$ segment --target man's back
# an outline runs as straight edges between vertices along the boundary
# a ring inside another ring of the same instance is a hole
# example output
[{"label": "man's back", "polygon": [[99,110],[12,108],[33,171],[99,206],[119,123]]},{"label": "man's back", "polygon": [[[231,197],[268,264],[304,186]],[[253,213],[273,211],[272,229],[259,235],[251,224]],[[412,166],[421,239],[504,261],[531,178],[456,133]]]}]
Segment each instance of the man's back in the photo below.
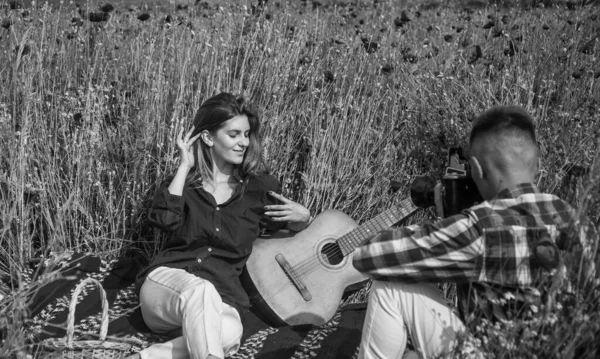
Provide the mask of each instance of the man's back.
[{"label": "man's back", "polygon": [[568,204],[556,196],[540,192],[534,185],[526,183],[518,186],[511,191],[507,190],[501,191],[496,198],[487,201],[466,211],[471,216],[477,217],[474,222],[478,224],[484,250],[481,257],[477,262],[479,278],[475,283],[458,286],[462,312],[476,316],[483,315],[489,319],[508,319],[515,316],[520,316],[531,304],[539,305],[552,274],[560,270],[560,262],[557,244],[561,244],[575,217],[575,210]]}]

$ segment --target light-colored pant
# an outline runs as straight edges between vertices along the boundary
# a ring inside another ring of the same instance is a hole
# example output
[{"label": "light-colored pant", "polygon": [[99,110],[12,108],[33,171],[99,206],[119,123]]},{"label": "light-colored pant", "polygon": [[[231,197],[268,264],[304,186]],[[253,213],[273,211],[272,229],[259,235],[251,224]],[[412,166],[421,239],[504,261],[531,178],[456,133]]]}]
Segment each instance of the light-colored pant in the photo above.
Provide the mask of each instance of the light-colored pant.
[{"label": "light-colored pant", "polygon": [[165,343],[155,344],[141,351],[140,355],[142,359],[205,359],[209,354],[221,358],[234,353],[239,349],[243,329],[240,317],[236,309],[222,302],[221,298],[213,284],[181,269],[176,269],[165,267],[159,267],[151,272],[144,281],[140,293],[141,312],[146,325],[153,331],[157,333],[165,333],[181,328],[183,335]]},{"label": "light-colored pant", "polygon": [[456,335],[465,330],[464,325],[447,305],[439,289],[433,284],[408,284],[396,282],[378,281],[373,281],[369,295],[367,311],[363,328],[359,359],[401,359],[406,347],[408,330],[415,348],[421,358],[433,358],[450,354],[456,344]]}]

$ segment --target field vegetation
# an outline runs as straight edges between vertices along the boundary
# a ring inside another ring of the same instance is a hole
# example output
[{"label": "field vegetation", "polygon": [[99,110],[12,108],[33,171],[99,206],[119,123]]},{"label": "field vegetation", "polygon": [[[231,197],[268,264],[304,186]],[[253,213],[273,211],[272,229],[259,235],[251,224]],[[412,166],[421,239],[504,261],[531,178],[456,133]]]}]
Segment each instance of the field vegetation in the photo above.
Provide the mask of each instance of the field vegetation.
[{"label": "field vegetation", "polygon": [[[361,223],[408,196],[410,184],[416,175],[442,176],[448,147],[465,146],[473,117],[498,103],[523,106],[536,120],[543,163],[537,183],[542,190],[557,194],[579,208],[581,215],[572,235],[581,245],[570,255],[564,285],[554,289],[555,299],[537,320],[480,326],[489,339],[464,344],[463,356],[475,345],[488,357],[593,358],[600,355],[600,297],[598,277],[580,264],[594,261],[599,238],[584,236],[584,226],[599,226],[600,132],[600,10],[588,2],[529,1],[513,7],[479,2],[315,1],[237,1],[225,2],[163,2],[158,8],[121,1],[110,7],[101,2],[22,6],[18,0],[0,3],[0,229],[0,319],[0,357],[26,357],[30,343],[26,340],[27,302],[38,287],[55,279],[53,272],[40,272],[35,282],[24,287],[19,274],[42,260],[49,264],[64,251],[84,251],[111,257],[129,255],[147,261],[160,247],[163,236],[145,224],[145,215],[157,184],[176,168],[178,158],[175,137],[181,127],[189,128],[197,106],[208,97],[224,90],[246,97],[262,115],[265,165],[283,182],[283,195],[305,204],[314,214],[329,208],[342,210]],[[411,219],[415,221],[434,215],[429,208]]]}]

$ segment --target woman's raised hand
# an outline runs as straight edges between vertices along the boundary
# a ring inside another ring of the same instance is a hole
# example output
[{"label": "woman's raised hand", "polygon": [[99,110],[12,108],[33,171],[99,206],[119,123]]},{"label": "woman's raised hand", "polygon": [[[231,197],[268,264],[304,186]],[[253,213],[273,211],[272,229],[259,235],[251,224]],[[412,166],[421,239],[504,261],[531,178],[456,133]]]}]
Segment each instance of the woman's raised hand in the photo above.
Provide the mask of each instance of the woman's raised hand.
[{"label": "woman's raised hand", "polygon": [[199,134],[191,138],[194,128],[192,125],[192,129],[187,132],[184,137],[184,132],[183,127],[180,131],[177,138],[177,145],[180,151],[180,162],[179,167],[168,189],[171,194],[181,196],[183,193],[183,188],[185,184],[186,178],[194,164],[193,143],[201,136]]},{"label": "woman's raised hand", "polygon": [[180,167],[190,170],[194,166],[194,162],[193,143],[200,137],[200,133],[193,137],[191,137],[194,130],[194,126],[184,135],[184,131],[182,126],[179,134],[177,138],[177,145],[180,151]]}]

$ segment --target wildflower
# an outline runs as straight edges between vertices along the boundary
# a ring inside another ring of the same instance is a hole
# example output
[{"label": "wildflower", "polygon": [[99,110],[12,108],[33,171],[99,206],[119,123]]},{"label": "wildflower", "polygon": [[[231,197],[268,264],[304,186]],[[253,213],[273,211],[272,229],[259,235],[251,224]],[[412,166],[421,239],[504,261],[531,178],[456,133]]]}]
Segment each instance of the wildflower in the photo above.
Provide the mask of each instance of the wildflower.
[{"label": "wildflower", "polygon": [[31,51],[31,47],[27,44],[26,44],[21,48],[18,44],[15,48],[15,52],[17,52],[21,51],[22,56],[28,55]]},{"label": "wildflower", "polygon": [[600,35],[598,35],[593,38],[582,45],[578,48],[578,52],[585,54],[593,54],[595,49],[596,40]]},{"label": "wildflower", "polygon": [[23,1],[21,0],[12,0],[8,2],[9,4],[10,9],[13,10],[22,9],[23,7]]},{"label": "wildflower", "polygon": [[10,19],[6,18],[2,20],[1,25],[4,28],[8,30],[9,30],[12,25],[12,23]]},{"label": "wildflower", "polygon": [[369,38],[364,37],[361,39],[363,43],[363,47],[364,47],[366,52],[370,54],[376,52],[379,46],[380,45],[376,42],[368,39]]},{"label": "wildflower", "polygon": [[574,79],[578,79],[582,77],[585,71],[585,69],[584,68],[580,68],[578,69],[572,73],[572,76]]},{"label": "wildflower", "polygon": [[112,12],[114,10],[114,6],[113,5],[109,3],[104,3],[100,8],[101,11],[108,13],[108,12]]},{"label": "wildflower", "polygon": [[495,26],[495,22],[493,19],[489,21],[485,24],[484,24],[482,28],[485,29],[489,29]]},{"label": "wildflower", "polygon": [[502,36],[503,34],[502,28],[495,26],[492,32],[492,37],[496,38]]},{"label": "wildflower", "polygon": [[509,47],[505,49],[504,50],[504,55],[506,56],[513,57],[518,50],[518,49],[514,43],[515,42],[510,41],[509,43]]},{"label": "wildflower", "polygon": [[394,25],[398,28],[402,27],[412,20],[408,17],[408,16],[405,10],[404,9],[401,13],[400,17],[396,17],[394,21]]},{"label": "wildflower", "polygon": [[109,20],[110,18],[110,14],[103,12],[89,12],[88,15],[88,20],[91,22],[104,22]]},{"label": "wildflower", "polygon": [[481,48],[479,45],[474,45],[469,49],[467,57],[467,63],[470,65],[474,63],[483,56]]},{"label": "wildflower", "polygon": [[391,64],[387,64],[383,66],[380,71],[383,74],[389,74],[393,72],[394,68]]}]

